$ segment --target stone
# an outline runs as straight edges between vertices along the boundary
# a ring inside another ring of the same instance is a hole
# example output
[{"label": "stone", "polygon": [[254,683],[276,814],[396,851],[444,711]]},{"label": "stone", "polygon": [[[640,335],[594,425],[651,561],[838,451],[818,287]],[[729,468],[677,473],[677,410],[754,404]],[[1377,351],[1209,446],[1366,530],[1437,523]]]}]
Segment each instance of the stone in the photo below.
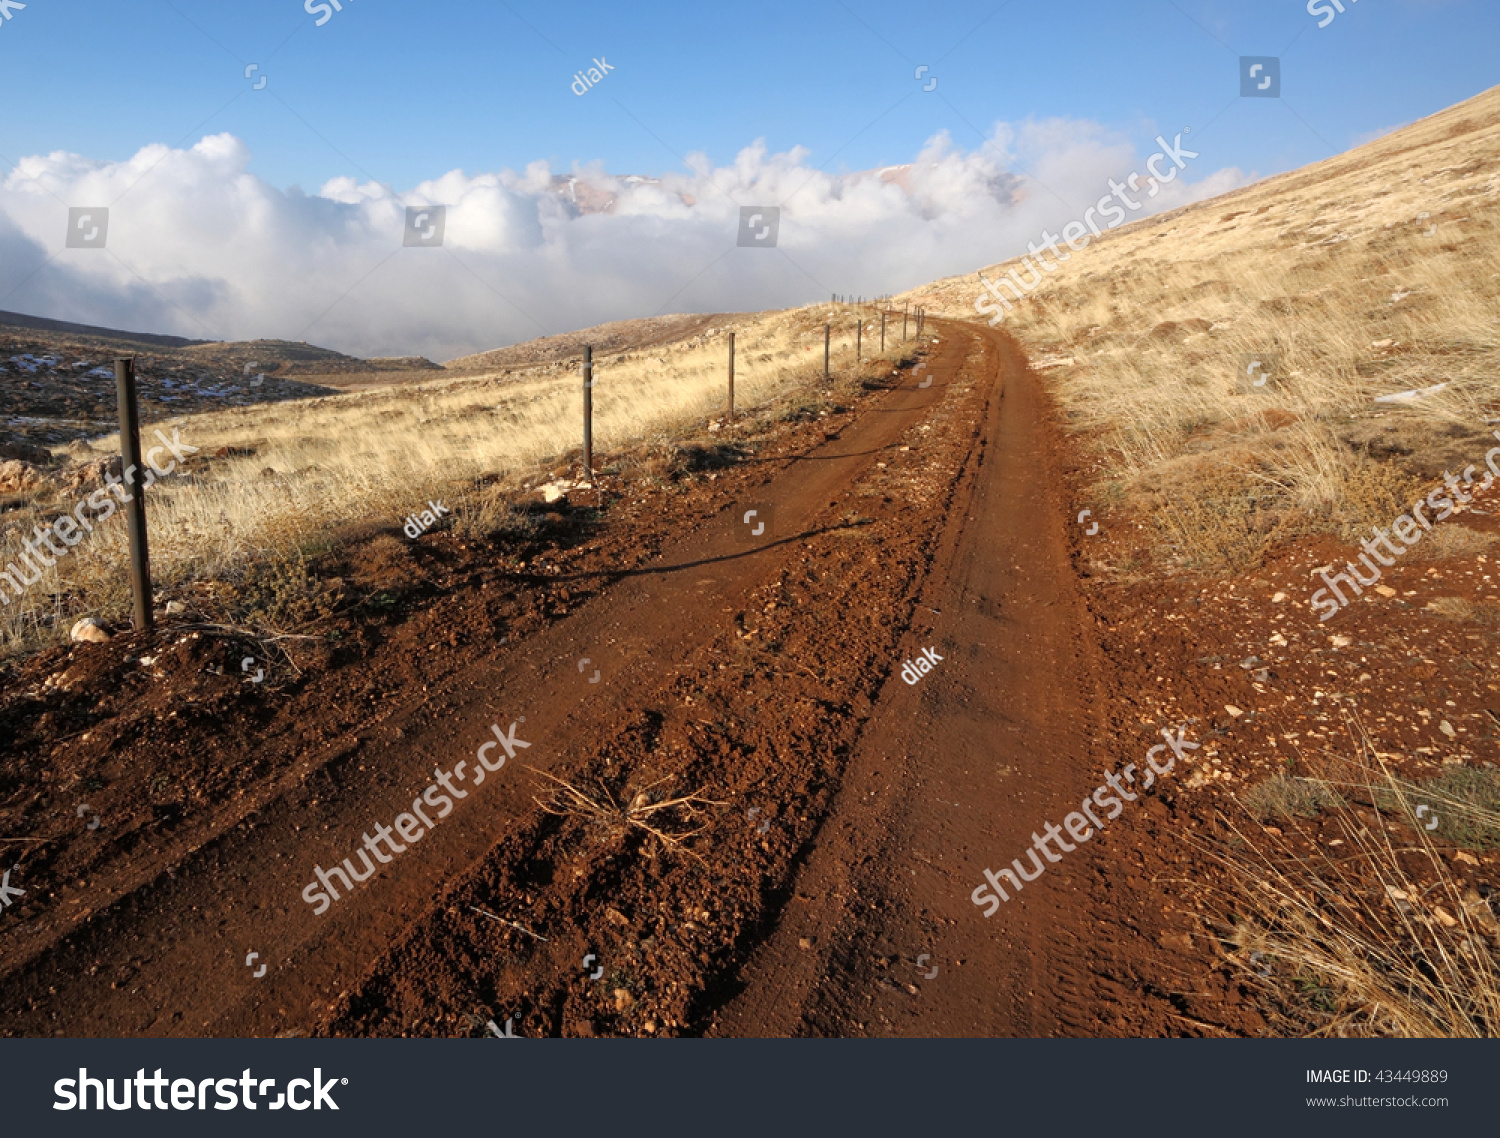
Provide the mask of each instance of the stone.
[{"label": "stone", "polygon": [[76,622],[70,631],[70,638],[73,642],[106,643],[111,639],[110,635],[104,625],[97,618],[85,617]]},{"label": "stone", "polygon": [[0,459],[21,461],[34,466],[44,466],[52,460],[51,452],[43,448],[34,446],[18,440],[0,441]]},{"label": "stone", "polygon": [[117,479],[123,476],[123,461],[118,455],[111,458],[82,463],[66,472],[67,488],[71,492],[88,491],[101,488],[107,485],[106,474],[111,474]]},{"label": "stone", "polygon": [[43,472],[31,464],[17,460],[0,462],[0,493],[16,493],[33,491],[45,485],[46,480]]}]

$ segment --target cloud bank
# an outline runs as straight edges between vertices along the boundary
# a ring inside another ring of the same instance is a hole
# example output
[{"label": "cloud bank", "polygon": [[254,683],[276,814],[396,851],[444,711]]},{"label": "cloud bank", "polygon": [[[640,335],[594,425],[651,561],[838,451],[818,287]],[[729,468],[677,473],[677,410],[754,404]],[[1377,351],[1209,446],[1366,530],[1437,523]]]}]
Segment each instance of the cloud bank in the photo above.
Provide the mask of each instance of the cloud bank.
[{"label": "cloud bank", "polygon": [[[544,163],[475,176],[454,170],[403,193],[383,184],[336,177],[315,194],[274,188],[250,172],[252,152],[232,134],[209,135],[188,150],[152,145],[119,163],[62,152],[25,158],[0,184],[0,309],[92,324],[200,338],[304,340],[361,356],[424,355],[439,360],[613,320],[664,313],[758,310],[812,303],[835,293],[867,296],[898,291],[1021,254],[1045,228],[1060,229],[1143,161],[1131,142],[1087,122],[1053,120],[998,125],[981,148],[965,152],[940,132],[906,166],[861,173],[824,173],[801,148],[773,155],[758,143],[716,168],[701,153],[688,156],[691,172],[646,179],[613,176],[597,167],[577,167],[560,178]],[[1158,212],[1225,192],[1248,180],[1235,168],[1166,185],[1149,206]],[[771,206],[782,210],[776,249],[737,247],[740,206]],[[105,248],[66,248],[69,206],[110,208]],[[407,206],[446,206],[442,247],[404,247]],[[1206,151],[1186,174],[1208,169],[1212,155]]]}]

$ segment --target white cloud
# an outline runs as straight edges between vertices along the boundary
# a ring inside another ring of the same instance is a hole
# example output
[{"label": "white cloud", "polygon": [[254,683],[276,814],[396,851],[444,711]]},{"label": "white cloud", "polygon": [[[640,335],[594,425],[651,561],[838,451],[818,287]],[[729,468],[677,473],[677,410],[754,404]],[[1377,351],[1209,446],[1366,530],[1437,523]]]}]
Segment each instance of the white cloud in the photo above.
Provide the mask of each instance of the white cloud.
[{"label": "white cloud", "polygon": [[[1050,120],[998,125],[984,147],[966,153],[943,132],[930,139],[897,184],[873,174],[828,174],[813,167],[804,149],[771,155],[759,142],[720,168],[692,154],[689,173],[663,175],[658,183],[610,176],[595,165],[574,169],[579,202],[615,200],[609,212],[580,212],[546,164],[471,176],[454,170],[401,194],[384,185],[336,177],[314,195],[274,188],[249,172],[251,152],[228,133],[205,138],[189,150],[150,145],[125,162],[110,163],[61,152],[26,158],[0,185],[0,307],[61,319],[203,338],[304,340],[360,355],[421,354],[440,359],[611,320],[664,312],[754,310],[813,302],[834,292],[869,295],[900,290],[1019,254],[1047,228],[1059,229],[1145,161],[1129,142],[1088,122]],[[776,250],[736,248],[739,205],[781,205],[779,242]],[[67,208],[110,205],[107,250],[64,249]],[[1241,172],[1228,168],[1190,182],[1182,176],[1149,203],[1153,210],[1172,208],[1243,184]],[[403,248],[406,205],[448,206],[443,248]]]}]

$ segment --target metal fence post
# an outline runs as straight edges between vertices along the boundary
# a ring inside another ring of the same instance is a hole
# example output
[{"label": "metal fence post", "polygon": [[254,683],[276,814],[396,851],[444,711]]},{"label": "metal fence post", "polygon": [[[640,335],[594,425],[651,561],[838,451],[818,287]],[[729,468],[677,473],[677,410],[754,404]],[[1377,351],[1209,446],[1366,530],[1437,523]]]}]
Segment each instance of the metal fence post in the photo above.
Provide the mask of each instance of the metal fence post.
[{"label": "metal fence post", "polygon": [[825,367],[824,376],[826,382],[830,377],[830,362],[831,324],[825,324]]},{"label": "metal fence post", "polygon": [[134,627],[137,632],[151,632],[154,628],[153,594],[150,570],[145,507],[145,486],[135,480],[141,473],[142,466],[134,359],[116,358],[115,365],[123,476],[135,492],[125,509],[128,536],[131,584],[134,606]]}]

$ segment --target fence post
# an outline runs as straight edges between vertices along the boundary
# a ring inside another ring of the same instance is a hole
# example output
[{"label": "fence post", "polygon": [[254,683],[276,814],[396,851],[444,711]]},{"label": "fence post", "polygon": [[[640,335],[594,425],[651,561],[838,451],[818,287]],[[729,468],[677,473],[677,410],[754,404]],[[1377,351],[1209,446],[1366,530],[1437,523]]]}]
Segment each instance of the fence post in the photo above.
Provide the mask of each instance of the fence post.
[{"label": "fence post", "polygon": [[903,330],[902,337],[903,343],[908,337],[908,304],[903,304]]},{"label": "fence post", "polygon": [[592,345],[585,345],[583,361],[583,461],[586,479],[593,485],[592,423],[592,390],[593,380]]},{"label": "fence post", "polygon": [[731,331],[728,337],[728,422],[733,424],[735,412],[734,384],[735,376],[735,333]]},{"label": "fence post", "polygon": [[881,316],[881,352],[883,358],[885,350],[886,326],[886,314],[882,309]]},{"label": "fence post", "polygon": [[856,363],[861,362],[862,356],[862,333],[863,319],[861,315],[857,323],[856,342]]},{"label": "fence post", "polygon": [[825,323],[825,368],[824,375],[825,381],[830,378],[829,361],[830,356],[831,326],[830,324]]},{"label": "fence post", "polygon": [[[141,482],[133,482],[133,496],[126,506],[131,585],[134,604],[134,627],[137,632],[151,632],[154,628],[153,594],[150,570],[145,507],[145,485]],[[128,485],[142,474],[136,382],[133,358],[116,358],[115,365],[123,474]]]}]

